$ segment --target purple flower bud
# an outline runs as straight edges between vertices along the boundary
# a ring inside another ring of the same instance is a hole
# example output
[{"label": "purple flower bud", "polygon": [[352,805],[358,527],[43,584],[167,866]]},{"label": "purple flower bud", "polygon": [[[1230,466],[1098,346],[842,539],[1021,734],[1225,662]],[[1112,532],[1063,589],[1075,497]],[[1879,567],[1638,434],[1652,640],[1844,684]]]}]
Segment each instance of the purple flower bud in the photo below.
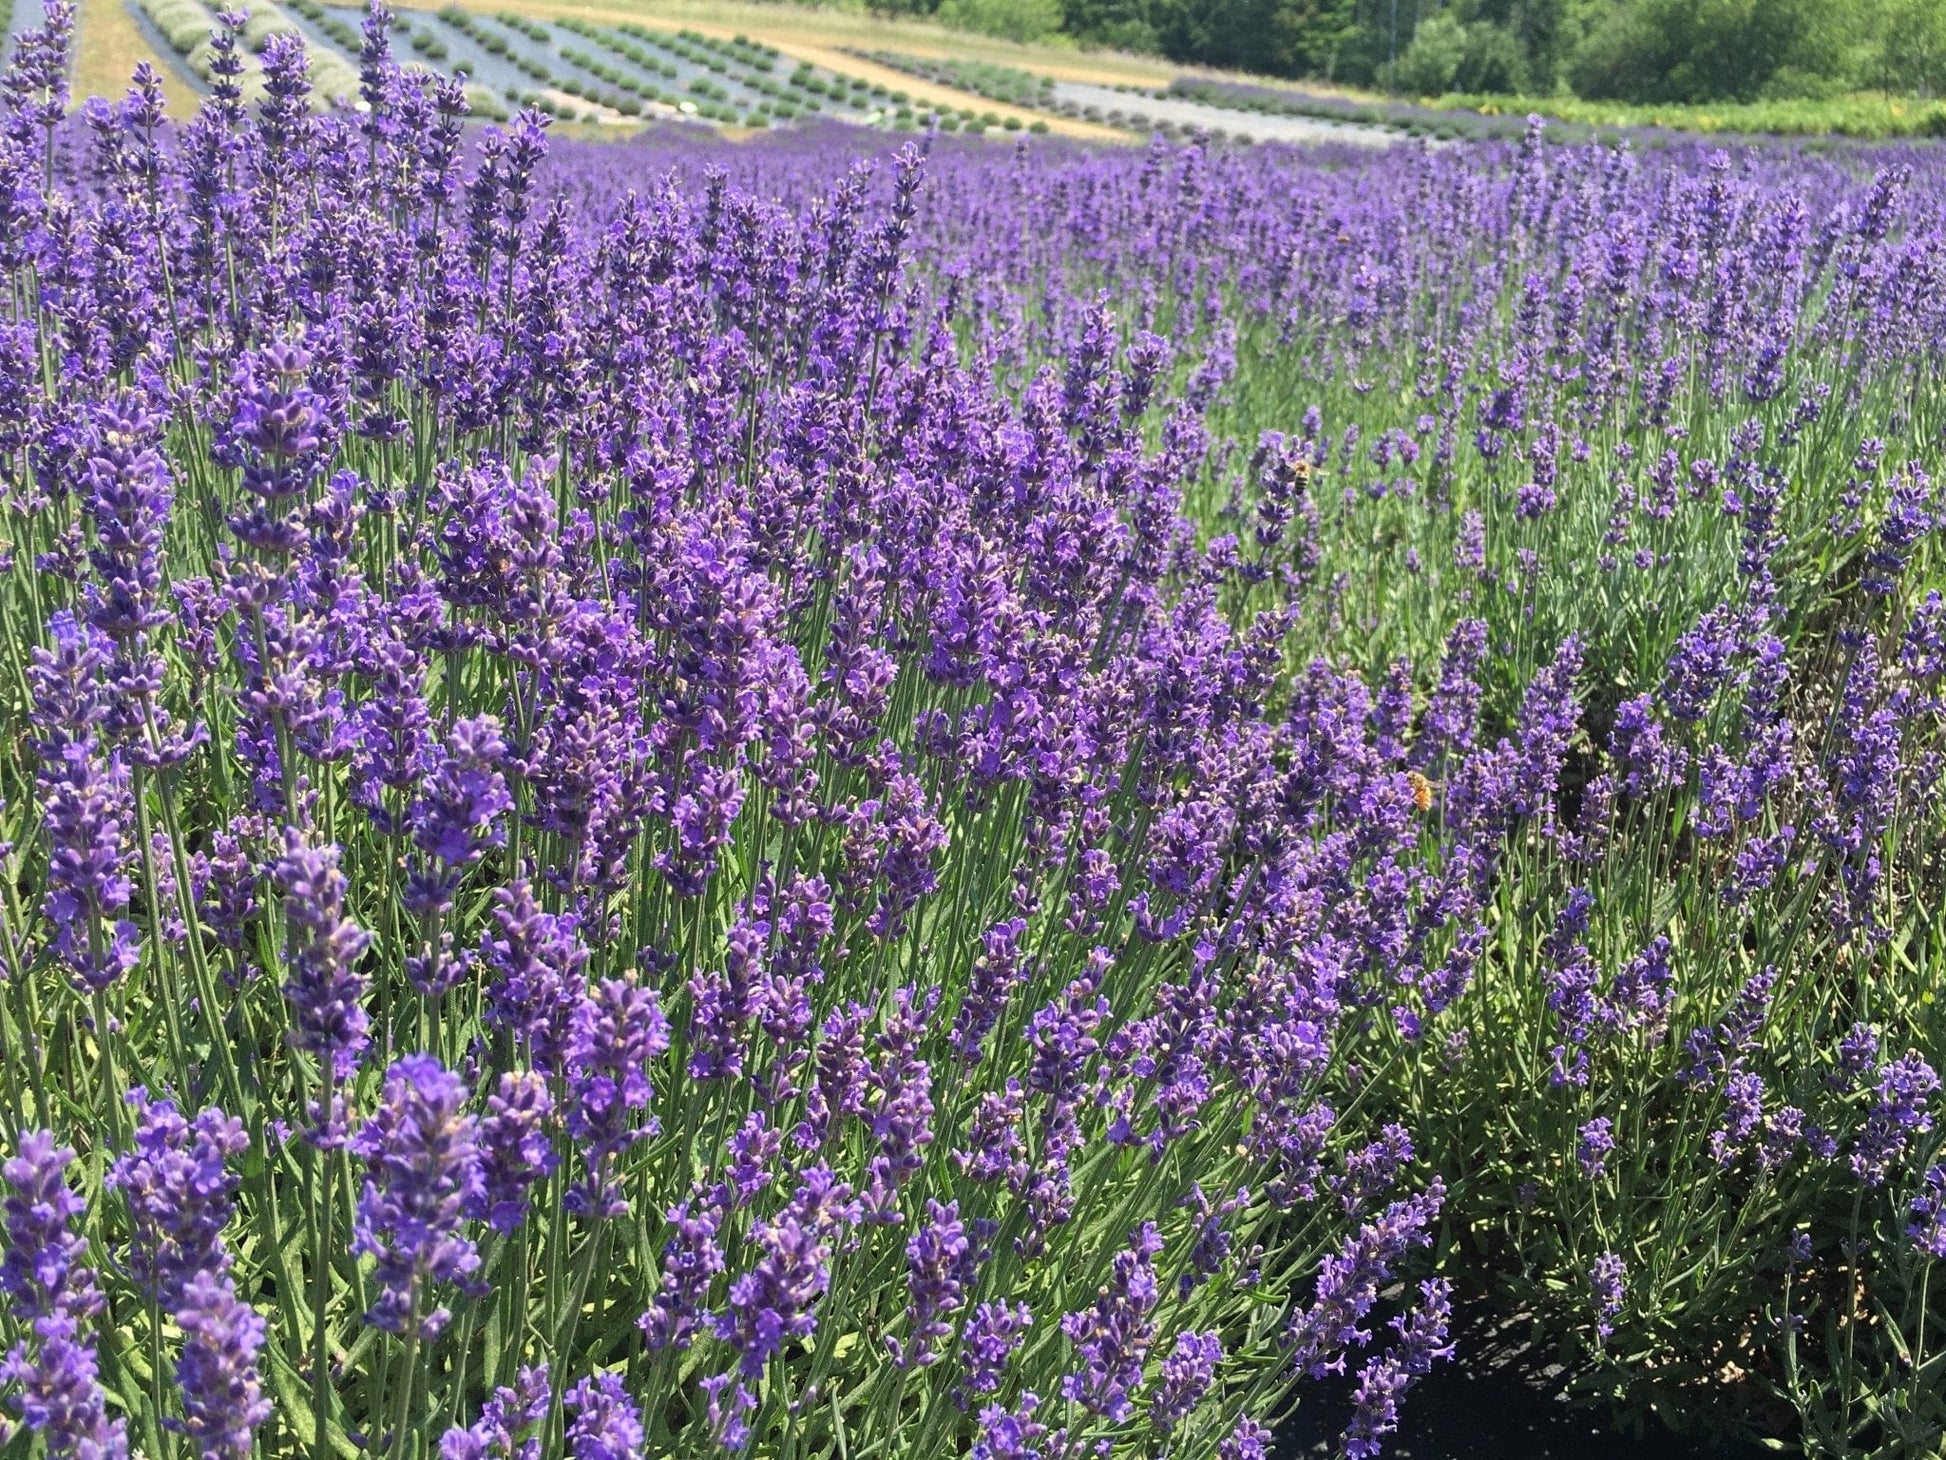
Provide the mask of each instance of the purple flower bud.
[{"label": "purple flower bud", "polygon": [[554,1107],[543,1077],[534,1071],[518,1070],[501,1074],[496,1092],[488,1099],[488,1113],[478,1126],[483,1175],[477,1197],[467,1205],[466,1217],[483,1221],[500,1233],[512,1233],[527,1216],[529,1190],[552,1172],[558,1162],[547,1132]]},{"label": "purple flower bud", "polygon": [[232,1278],[203,1270],[188,1279],[173,1314],[185,1337],[176,1372],[184,1403],[183,1430],[203,1460],[248,1460],[254,1452],[254,1431],[271,1417],[272,1405],[263,1394],[257,1359],[267,1334],[264,1319],[237,1296]]},{"label": "purple flower bud", "polygon": [[581,1145],[588,1178],[571,1189],[568,1199],[572,1210],[605,1216],[619,1215],[628,1208],[611,1170],[614,1157],[660,1129],[652,1117],[638,1126],[634,1117],[648,1108],[652,1095],[648,1067],[670,1047],[670,1029],[654,990],[638,986],[632,973],[625,978],[603,980],[575,1008],[566,1050],[570,1092],[565,1121],[570,1135]]},{"label": "purple flower bud", "polygon": [[239,1179],[225,1168],[226,1159],[241,1154],[249,1145],[241,1122],[214,1108],[203,1111],[193,1122],[185,1121],[171,1100],[150,1101],[144,1089],[136,1088],[126,1098],[138,1114],[134,1151],[117,1158],[109,1173],[107,1185],[122,1192],[128,1203],[133,1224],[129,1268],[136,1281],[167,1310],[174,1311],[187,1281],[197,1273],[222,1275],[231,1262],[220,1235],[232,1216]]},{"label": "purple flower bud", "polygon": [[1150,1420],[1157,1433],[1165,1437],[1191,1412],[1209,1390],[1224,1354],[1220,1336],[1214,1331],[1203,1333],[1186,1330],[1177,1335],[1172,1352],[1163,1360],[1150,1407]]},{"label": "purple flower bud", "polygon": [[19,1153],[0,1168],[10,1192],[5,1203],[6,1251],[0,1262],[0,1285],[26,1334],[0,1362],[0,1383],[18,1387],[14,1399],[27,1426],[46,1439],[49,1456],[62,1460],[120,1460],[128,1453],[124,1422],[108,1417],[105,1392],[99,1382],[95,1343],[85,1328],[104,1306],[93,1270],[80,1264],[87,1243],[71,1231],[71,1222],[85,1212],[85,1203],[65,1186],[64,1172],[75,1156],[45,1131],[28,1131],[21,1135]]},{"label": "purple flower bud", "polygon": [[1626,1265],[1621,1257],[1612,1252],[1605,1252],[1596,1258],[1589,1271],[1588,1282],[1597,1313],[1597,1341],[1604,1341],[1613,1334],[1615,1318],[1620,1314],[1624,1301]]},{"label": "purple flower bud", "polygon": [[517,1388],[499,1387],[482,1407],[480,1418],[473,1426],[450,1428],[440,1439],[440,1460],[539,1460],[542,1445],[537,1431],[550,1407],[549,1369],[545,1363],[521,1369],[516,1378]]},{"label": "purple flower bud", "polygon": [[582,1379],[565,1396],[566,1407],[576,1415],[566,1432],[566,1447],[571,1460],[643,1460],[645,1436],[638,1407],[625,1390],[619,1375],[604,1372]]},{"label": "purple flower bud", "polygon": [[353,1252],[374,1257],[380,1293],[365,1321],[400,1336],[436,1337],[449,1317],[445,1309],[426,1310],[425,1299],[433,1283],[465,1284],[481,1263],[475,1245],[459,1233],[463,1214],[482,1200],[484,1186],[477,1119],[465,1111],[466,1085],[429,1055],[407,1055],[388,1069],[379,1108],[351,1140],[351,1149],[366,1161],[368,1173],[355,1211]]},{"label": "purple flower bud", "polygon": [[[313,846],[292,829],[274,875],[284,891],[284,908],[288,927],[287,964],[291,975],[283,989],[292,1006],[295,1026],[290,1035],[293,1045],[316,1054],[340,1081],[350,1075],[369,1040],[369,1018],[362,1004],[367,983],[356,967],[372,938],[344,913],[344,901],[350,887],[338,867],[338,848]],[[331,1112],[320,1112],[320,1121],[332,1120]]]}]

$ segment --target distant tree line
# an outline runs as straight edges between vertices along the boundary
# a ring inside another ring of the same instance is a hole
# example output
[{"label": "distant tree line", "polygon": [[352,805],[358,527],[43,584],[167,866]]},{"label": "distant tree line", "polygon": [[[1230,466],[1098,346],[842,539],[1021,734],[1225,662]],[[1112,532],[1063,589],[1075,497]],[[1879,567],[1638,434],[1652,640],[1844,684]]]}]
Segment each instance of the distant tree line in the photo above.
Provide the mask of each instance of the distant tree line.
[{"label": "distant tree line", "polygon": [[1820,97],[1865,87],[1929,97],[1946,93],[1946,0],[876,0],[881,11],[928,14],[977,30],[1027,39],[1059,31],[1082,41],[1162,54],[1174,60],[1431,95],[1447,91],[1525,93],[1568,91],[1585,98],[1648,102],[1711,102]]}]

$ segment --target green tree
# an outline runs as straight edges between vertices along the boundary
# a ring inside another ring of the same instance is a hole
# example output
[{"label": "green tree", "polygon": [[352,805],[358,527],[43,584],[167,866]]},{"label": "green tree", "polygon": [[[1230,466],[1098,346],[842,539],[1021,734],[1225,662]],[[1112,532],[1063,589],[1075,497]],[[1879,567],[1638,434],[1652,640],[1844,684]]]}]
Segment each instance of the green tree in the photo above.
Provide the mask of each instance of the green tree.
[{"label": "green tree", "polygon": [[1397,88],[1411,94],[1433,96],[1451,90],[1467,51],[1467,27],[1451,14],[1437,14],[1423,21],[1417,26],[1410,43],[1393,68],[1392,81]]},{"label": "green tree", "polygon": [[1156,6],[1152,13],[1163,51],[1169,58],[1249,71],[1289,74],[1304,69],[1286,64],[1272,45],[1273,22],[1281,0],[1176,0]]},{"label": "green tree", "polygon": [[1164,7],[1160,0],[1062,0],[1063,28],[1067,33],[1085,42],[1139,52],[1158,52],[1164,50],[1155,19],[1156,12]]},{"label": "green tree", "polygon": [[1347,47],[1357,40],[1358,28],[1355,0],[1282,0],[1272,8],[1265,48],[1269,64],[1264,68],[1277,74],[1331,77],[1338,76]]},{"label": "green tree", "polygon": [[1851,56],[1848,41],[1856,26],[1857,6],[1840,0],[1636,0],[1601,13],[1566,68],[1571,85],[1582,96],[1645,102],[1747,101],[1783,94],[1804,94],[1845,84]]},{"label": "green tree", "polygon": [[[1520,56],[1525,84],[1543,92],[1554,88],[1569,26],[1569,0],[1465,0],[1455,8],[1461,19],[1471,25],[1490,24],[1507,35]],[[1491,49],[1498,47],[1504,55],[1504,43],[1487,39],[1485,32],[1474,42],[1476,67],[1484,72]]]},{"label": "green tree", "polygon": [[1888,90],[1910,92],[1926,98],[1946,92],[1946,0],[1889,0],[1878,20],[1879,44],[1876,55],[1878,82]]}]

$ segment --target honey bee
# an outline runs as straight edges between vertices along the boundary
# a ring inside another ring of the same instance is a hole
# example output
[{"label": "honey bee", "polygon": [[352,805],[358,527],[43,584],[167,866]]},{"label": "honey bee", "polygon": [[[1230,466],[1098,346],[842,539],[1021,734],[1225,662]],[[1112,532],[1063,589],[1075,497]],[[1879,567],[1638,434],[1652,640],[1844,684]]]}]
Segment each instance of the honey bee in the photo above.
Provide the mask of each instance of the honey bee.
[{"label": "honey bee", "polygon": [[1415,769],[1406,772],[1406,779],[1412,790],[1415,807],[1421,812],[1428,812],[1432,808],[1435,788],[1432,782],[1424,775]]}]

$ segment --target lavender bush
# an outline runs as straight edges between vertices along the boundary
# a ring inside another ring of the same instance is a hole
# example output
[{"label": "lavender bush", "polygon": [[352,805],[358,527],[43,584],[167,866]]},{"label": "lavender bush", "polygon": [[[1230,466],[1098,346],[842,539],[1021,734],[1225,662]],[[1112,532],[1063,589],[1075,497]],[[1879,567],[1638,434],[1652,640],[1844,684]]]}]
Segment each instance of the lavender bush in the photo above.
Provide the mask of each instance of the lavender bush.
[{"label": "lavender bush", "polygon": [[1445,1357],[1453,1282],[1511,1295],[1579,1351],[1590,1386],[1697,1415],[1766,1398],[1825,1454],[1923,1453],[1942,1423],[1930,1266],[1946,1253],[1937,1094],[1942,606],[1933,489],[1946,250],[1934,159],[1506,148],[1382,155],[920,149],[860,162],[857,137],[548,149],[540,115],[470,135],[463,90],[392,66],[383,11],[368,18],[359,112],[314,109],[301,45],[270,35],[255,108],[242,104],[239,16],[219,21],[200,114],[167,124],[153,75],[67,122],[60,0],[0,97],[0,492],[4,492],[0,1118],[6,1138],[4,1398],[50,1455],[618,1457],[682,1453],[1264,1456],[1277,1415],[1320,1383],[1352,1398],[1346,1455],[1375,1455],[1412,1383]]}]

